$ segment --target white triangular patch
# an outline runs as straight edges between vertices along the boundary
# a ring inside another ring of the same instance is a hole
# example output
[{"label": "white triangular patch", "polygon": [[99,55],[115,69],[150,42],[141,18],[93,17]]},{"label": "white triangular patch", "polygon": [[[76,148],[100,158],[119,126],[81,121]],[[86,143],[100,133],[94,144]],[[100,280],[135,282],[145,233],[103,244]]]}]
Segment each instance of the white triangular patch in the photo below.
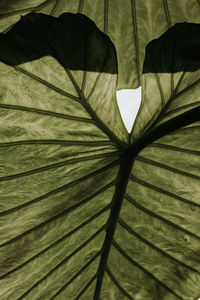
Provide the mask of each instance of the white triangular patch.
[{"label": "white triangular patch", "polygon": [[130,132],[132,128],[134,122],[140,106],[141,100],[141,87],[140,87],[136,89],[125,89],[117,91],[117,100],[121,115],[128,132]]}]

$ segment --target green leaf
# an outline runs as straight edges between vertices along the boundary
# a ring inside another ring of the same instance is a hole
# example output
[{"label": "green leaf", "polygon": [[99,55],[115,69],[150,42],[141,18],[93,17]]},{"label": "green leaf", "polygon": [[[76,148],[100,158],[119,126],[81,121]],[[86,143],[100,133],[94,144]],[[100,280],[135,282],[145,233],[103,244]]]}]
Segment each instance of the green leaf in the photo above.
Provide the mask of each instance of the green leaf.
[{"label": "green leaf", "polygon": [[196,40],[199,36],[199,24],[179,23],[171,28],[157,40],[153,40],[147,47],[147,52],[144,63],[142,79],[142,99],[140,108],[132,130],[132,142],[150,129],[184,113],[200,105],[199,93],[200,75],[200,62],[185,58],[180,55],[180,52],[183,42],[191,42]]},{"label": "green leaf", "polygon": [[132,0],[128,1],[120,0],[95,0],[97,1],[87,0],[28,0],[13,1],[1,0],[0,7],[0,25],[1,31],[7,31],[13,24],[17,22],[22,15],[32,12],[42,13],[58,17],[64,12],[81,13],[87,16],[94,21],[100,30],[107,34],[115,45],[117,51],[119,68],[119,76],[117,85],[117,89],[128,89],[136,88],[141,85],[141,76],[146,45],[153,39],[157,38],[173,25],[180,22],[185,22],[199,23],[199,9],[200,5],[199,0],[192,0],[188,1],[182,0],[176,1],[162,0],[145,1],[147,0]]},{"label": "green leaf", "polygon": [[[199,98],[199,85],[193,83],[199,75],[198,62],[194,63],[192,71],[187,64],[184,78],[182,66],[177,73],[176,65],[166,50],[166,43],[172,45],[174,31],[177,39],[185,28],[193,28],[193,24],[176,25],[157,41],[152,43],[147,49],[144,71],[143,103],[132,134],[133,143],[128,145],[129,137],[120,117],[115,97],[117,85],[117,62],[113,44],[87,17],[66,13],[57,18],[31,13],[24,17],[5,34],[0,35],[0,85],[1,141],[0,146],[1,168],[0,187],[1,191],[0,212],[1,241],[0,248],[0,293],[2,299],[103,299],[107,300],[136,299],[197,299],[200,294],[200,265],[199,256],[200,242],[199,229],[200,159],[199,118],[200,108],[193,100],[190,90]],[[169,85],[164,86],[164,105],[160,110],[160,90],[155,88],[155,76],[162,82],[171,77],[179,84],[181,91],[186,89],[188,93],[181,92],[182,102],[187,103],[187,108],[183,108],[177,98],[170,98]],[[149,66],[149,60],[154,61],[157,51],[162,54],[155,73]],[[151,97],[152,111],[148,94],[151,83],[155,98]],[[84,38],[71,33],[84,31]],[[96,39],[101,47],[94,52]],[[77,51],[83,44],[85,51]],[[195,27],[194,33],[199,32],[199,26]],[[165,113],[172,108],[169,114],[166,118]],[[152,122],[147,111],[151,111]],[[174,104],[178,107],[174,114]],[[66,58],[73,52],[71,59]],[[185,58],[180,58],[181,62],[185,62]]]}]

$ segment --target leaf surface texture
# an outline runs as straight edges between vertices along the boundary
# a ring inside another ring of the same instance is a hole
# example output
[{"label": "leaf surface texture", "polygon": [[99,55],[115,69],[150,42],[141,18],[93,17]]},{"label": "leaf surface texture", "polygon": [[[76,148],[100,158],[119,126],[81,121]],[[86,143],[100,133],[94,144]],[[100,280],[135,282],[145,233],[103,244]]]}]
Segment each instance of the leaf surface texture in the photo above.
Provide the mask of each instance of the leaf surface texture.
[{"label": "leaf surface texture", "polygon": [[117,85],[117,89],[131,89],[136,88],[142,84],[141,76],[145,54],[145,46],[152,40],[159,37],[168,29],[173,25],[180,22],[184,22],[199,23],[199,19],[200,5],[199,0],[193,0],[189,1],[181,0],[177,1],[169,0],[156,0],[152,1],[140,0],[98,0],[94,2],[90,0],[30,0],[27,4],[27,0],[15,1],[10,1],[2,0],[0,6],[0,25],[1,31],[6,31],[24,15],[30,12],[42,13],[59,17],[63,12],[81,13],[87,16],[96,23],[99,29],[109,36],[116,47],[118,58],[119,76]]},{"label": "leaf surface texture", "polygon": [[[166,43],[175,44],[175,40],[182,39],[182,31],[192,30],[194,40],[200,25],[184,23],[176,25],[160,38],[148,45],[143,71],[139,76],[131,69],[134,76],[142,78],[143,102],[133,130],[129,137],[121,119],[115,97],[118,75],[117,57],[113,44],[108,36],[102,33],[90,19],[80,14],[72,14],[78,11],[87,15],[90,1],[71,2],[70,8],[61,1],[32,2],[32,6],[43,14],[31,13],[21,18],[18,23],[0,36],[0,83],[1,132],[0,155],[1,159],[0,176],[1,201],[0,214],[1,241],[0,248],[0,291],[1,299],[139,299],[197,299],[200,293],[200,270],[199,251],[200,247],[199,220],[200,205],[199,198],[200,161],[199,116],[199,62],[193,63],[182,57],[174,61],[170,51],[166,51]],[[91,6],[89,17],[111,37],[109,10],[105,9],[108,2],[104,1],[97,19],[97,7]],[[7,15],[6,28],[16,22],[20,13],[27,13],[23,0],[14,13],[12,5],[3,13]],[[168,11],[167,1],[162,1],[168,26],[176,21]],[[80,29],[84,33],[83,40],[76,34]],[[162,53],[160,61],[155,62],[157,52]],[[48,14],[60,15],[64,11],[70,11],[57,18]],[[97,51],[93,46],[97,40],[99,47]],[[121,54],[116,41],[117,54]],[[78,57],[80,48],[85,49]],[[119,65],[119,74],[123,74]]]}]

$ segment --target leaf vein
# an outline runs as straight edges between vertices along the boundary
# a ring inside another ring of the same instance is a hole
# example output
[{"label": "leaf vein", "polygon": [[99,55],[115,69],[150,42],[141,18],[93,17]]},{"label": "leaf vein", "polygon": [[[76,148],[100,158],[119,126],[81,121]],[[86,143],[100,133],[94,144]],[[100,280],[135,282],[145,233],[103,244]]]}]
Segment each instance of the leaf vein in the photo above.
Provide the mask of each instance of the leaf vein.
[{"label": "leaf vein", "polygon": [[140,73],[140,69],[139,52],[139,42],[138,33],[137,22],[136,11],[136,7],[135,0],[131,0],[131,6],[133,26],[134,37],[134,41],[136,54],[136,61],[137,71],[137,75],[139,83],[140,86],[141,84]]},{"label": "leaf vein", "polygon": [[175,168],[169,166],[156,161],[151,160],[143,157],[139,155],[136,158],[136,160],[140,161],[144,163],[149,164],[153,166],[155,166],[169,171],[175,173],[188,177],[196,179],[200,179],[200,176],[189,173]]},{"label": "leaf vein", "polygon": [[[61,238],[38,253],[23,263],[15,268],[0,276],[0,280],[4,279],[5,278],[11,274],[21,269],[27,265],[29,263],[33,261],[39,257],[44,254],[49,250],[53,248],[63,241],[70,237],[72,235],[76,232],[81,229],[89,223],[87,219],[86,221],[81,224],[62,237]],[[81,245],[78,249],[80,250],[85,246],[93,239],[97,236],[104,230],[106,229],[106,224],[105,224],[95,233]],[[77,252],[77,248],[73,253],[75,254]]]},{"label": "leaf vein", "polygon": [[184,198],[170,192],[158,187],[148,183],[136,177],[131,174],[130,177],[131,180],[137,183],[150,189],[154,190],[158,192],[166,195],[177,200],[181,201],[190,205],[195,206],[200,208],[200,204],[196,203]]},{"label": "leaf vein", "polygon": [[85,269],[101,255],[101,251],[100,251],[91,259],[90,260],[90,261],[83,266],[70,280],[60,289],[59,288],[59,292],[58,290],[57,293],[53,295],[50,299],[51,300],[58,296],[63,290],[73,282],[73,280],[75,280]]},{"label": "leaf vein", "polygon": [[56,0],[56,2],[51,11],[50,13],[51,17],[55,12],[59,5],[60,0]]},{"label": "leaf vein", "polygon": [[85,161],[93,159],[98,159],[107,157],[111,157],[120,153],[117,151],[113,152],[111,152],[87,156],[78,158],[74,158],[70,159],[60,162],[45,166],[35,169],[20,173],[9,175],[4,177],[0,177],[0,181],[5,181],[14,179],[26,176],[32,175],[37,173],[46,171],[51,169],[60,167],[65,165],[69,163],[69,164],[79,162]]},{"label": "leaf vein", "polygon": [[115,277],[112,273],[108,267],[106,267],[106,271],[109,276],[114,284],[122,293],[124,295],[129,299],[133,300],[134,298],[131,297],[127,291],[123,288]]},{"label": "leaf vein", "polygon": [[80,99],[77,97],[69,93],[68,93],[61,89],[46,81],[33,74],[26,70],[18,66],[14,66],[12,67],[24,74],[33,79],[49,88],[62,95],[76,101],[80,103]]},{"label": "leaf vein", "polygon": [[176,258],[170,255],[166,252],[164,251],[160,248],[156,246],[136,232],[125,222],[120,218],[119,220],[119,224],[126,230],[131,234],[140,240],[151,248],[155,250],[161,254],[162,255],[176,262],[186,268],[192,270],[192,271],[197,273],[200,274],[200,272],[193,268],[194,267],[189,266],[183,262],[182,262]]},{"label": "leaf vein", "polygon": [[[113,164],[113,163],[107,166],[97,170],[97,171],[91,173],[73,181],[69,183],[51,191],[45,194],[30,201],[13,208],[7,210],[0,213],[0,217],[1,216],[8,214],[17,210],[25,207],[36,203],[45,199],[66,189],[75,185],[85,180],[110,168],[116,164],[117,163]],[[105,187],[109,186],[111,183],[105,186]],[[113,184],[116,181],[112,181]]]},{"label": "leaf vein", "polygon": [[100,141],[82,141],[64,140],[20,140],[22,141],[17,141],[0,143],[0,147],[6,147],[22,145],[37,144],[45,144],[43,145],[52,144],[70,145],[79,146],[89,146],[94,147],[98,146],[115,145],[114,143],[109,140],[108,141],[104,140]]},{"label": "leaf vein", "polygon": [[96,278],[97,276],[97,274],[95,274],[87,284],[80,292],[76,298],[74,299],[76,300],[80,299],[80,298],[89,287]]},{"label": "leaf vein", "polygon": [[[34,231],[39,229],[45,225],[46,225],[56,220],[61,217],[62,217],[68,213],[68,210],[66,210],[49,219],[41,223],[26,231],[22,233],[8,241],[0,245],[0,248],[7,246],[13,243],[27,235],[33,232]],[[96,214],[86,221],[88,223],[95,219],[106,211],[111,208],[111,204],[108,205],[98,212]]]},{"label": "leaf vein", "polygon": [[197,80],[179,92],[175,94],[177,95],[172,96],[170,100],[170,101],[174,100],[173,101],[180,96],[184,95],[187,91],[193,88],[199,84],[200,83],[200,79]]},{"label": "leaf vein", "polygon": [[133,199],[130,195],[126,194],[125,197],[125,199],[129,201],[132,205],[136,207],[142,211],[146,214],[160,220],[162,222],[169,225],[170,226],[176,228],[178,230],[183,232],[196,239],[200,240],[200,236],[197,235],[187,230],[163,217],[155,213],[141,205],[134,200]]},{"label": "leaf vein", "polygon": [[[20,300],[27,296],[30,292],[44,280],[47,278],[62,265],[68,261],[72,256],[82,249],[82,246],[81,246],[72,253],[64,259],[56,266],[50,271],[42,278],[38,281],[22,295],[19,298]],[[100,255],[100,254],[101,251],[98,252],[97,252],[95,256],[78,271],[67,283],[67,284],[62,287],[51,299],[55,298],[57,295],[61,293],[64,289],[65,288],[77,277]]]},{"label": "leaf vein", "polygon": [[167,290],[174,295],[179,299],[184,300],[183,298],[178,295],[170,288],[156,277],[149,271],[142,266],[130,257],[119,245],[115,240],[113,240],[113,244],[116,249],[133,265],[135,266],[148,275],[152,278]]},{"label": "leaf vein", "polygon": [[167,116],[175,112],[181,111],[181,110],[190,107],[188,108],[195,106],[199,104],[200,106],[200,101],[196,101],[196,102],[191,103],[181,106],[169,111],[164,113],[164,114],[162,115]]},{"label": "leaf vein", "polygon": [[90,123],[95,123],[92,119],[81,117],[74,116],[68,115],[63,114],[41,109],[29,107],[15,105],[7,104],[0,104],[0,107],[7,109],[12,109],[16,110],[23,111],[31,112],[39,114],[52,116],[54,117],[66,119],[79,122]]},{"label": "leaf vein", "polygon": [[153,143],[148,146],[149,147],[156,147],[170,150],[174,151],[187,153],[196,155],[200,155],[200,151],[193,150],[181,148],[176,146],[174,146],[158,143]]},{"label": "leaf vein", "polygon": [[83,9],[83,0],[79,0],[79,2],[78,13],[82,13]]},{"label": "leaf vein", "polygon": [[104,0],[104,33],[106,34],[108,30],[108,0]]},{"label": "leaf vein", "polygon": [[168,29],[170,29],[168,28],[172,26],[172,25],[170,16],[169,9],[168,5],[167,0],[163,0],[163,3],[165,15],[167,23]]}]

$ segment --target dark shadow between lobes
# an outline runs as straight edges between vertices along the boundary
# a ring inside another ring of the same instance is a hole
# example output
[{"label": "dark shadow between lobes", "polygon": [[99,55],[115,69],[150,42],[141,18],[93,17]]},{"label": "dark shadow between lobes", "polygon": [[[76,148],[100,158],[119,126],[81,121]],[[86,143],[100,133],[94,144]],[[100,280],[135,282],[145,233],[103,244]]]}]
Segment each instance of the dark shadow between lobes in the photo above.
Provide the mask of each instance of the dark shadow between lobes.
[{"label": "dark shadow between lobes", "polygon": [[[61,65],[65,68],[73,70],[83,70],[95,72],[102,72],[114,74],[118,74],[117,57],[114,45],[108,36],[98,29],[94,22],[84,15],[80,14],[64,13],[58,17],[55,17],[39,13],[30,13],[23,17],[5,34],[0,34],[0,60],[5,63],[11,65],[18,65],[26,62],[35,60],[48,55],[52,56],[58,60]],[[188,71],[192,72],[200,69],[200,24],[185,23],[179,23],[173,26],[160,37],[152,41],[147,45],[145,58],[143,68],[143,73],[173,73],[183,71]]]},{"label": "dark shadow between lobes", "polygon": [[187,72],[192,72],[197,71],[200,67],[200,24],[187,23],[186,22],[182,23],[178,23],[173,26],[157,39],[153,40],[147,45],[146,49],[146,53],[143,68],[143,73],[172,73],[184,71]]},{"label": "dark shadow between lobes", "polygon": [[5,63],[11,65],[16,65],[35,60],[48,55],[54,57],[65,68],[73,70],[83,70],[95,72],[102,72],[114,74],[117,74],[117,58],[115,48],[109,37],[98,29],[94,22],[82,14],[63,13],[59,18],[39,13],[31,13],[21,17],[20,21],[15,24],[6,34],[0,34],[0,60]]}]

